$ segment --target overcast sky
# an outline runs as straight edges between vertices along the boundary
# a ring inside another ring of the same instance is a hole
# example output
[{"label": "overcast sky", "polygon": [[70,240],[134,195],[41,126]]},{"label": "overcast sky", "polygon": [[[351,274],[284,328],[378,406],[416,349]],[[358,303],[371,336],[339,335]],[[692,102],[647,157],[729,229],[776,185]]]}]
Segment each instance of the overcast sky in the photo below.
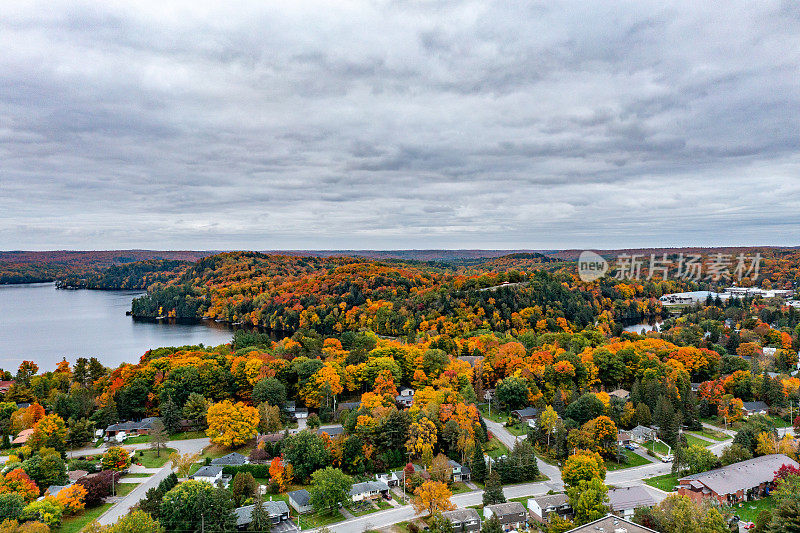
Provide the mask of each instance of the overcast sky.
[{"label": "overcast sky", "polygon": [[48,0],[40,2],[4,2],[0,19],[0,249],[100,249],[117,248],[204,249],[599,248],[684,245],[800,244],[800,2],[660,2],[404,1],[135,2]]}]

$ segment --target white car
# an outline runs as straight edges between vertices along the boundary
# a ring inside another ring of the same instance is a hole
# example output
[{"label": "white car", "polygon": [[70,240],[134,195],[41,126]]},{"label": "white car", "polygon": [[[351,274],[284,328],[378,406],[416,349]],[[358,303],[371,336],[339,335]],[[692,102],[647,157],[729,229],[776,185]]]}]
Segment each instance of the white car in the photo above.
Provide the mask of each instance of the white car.
[{"label": "white car", "polygon": [[674,459],[673,455],[669,454],[664,456],[663,456],[661,460],[664,463],[668,463],[673,461]]}]

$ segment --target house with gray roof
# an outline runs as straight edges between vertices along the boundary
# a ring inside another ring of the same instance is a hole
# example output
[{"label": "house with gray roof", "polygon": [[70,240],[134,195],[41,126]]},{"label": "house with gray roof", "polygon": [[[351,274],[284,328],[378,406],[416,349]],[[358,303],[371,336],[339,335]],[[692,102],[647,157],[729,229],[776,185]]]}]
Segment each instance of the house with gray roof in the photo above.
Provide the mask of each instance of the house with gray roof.
[{"label": "house with gray roof", "polygon": [[543,495],[528,499],[527,504],[531,517],[538,522],[545,523],[549,523],[550,517],[554,514],[564,518],[570,518],[573,513],[566,494],[562,493]]},{"label": "house with gray roof", "polygon": [[193,474],[189,476],[189,479],[200,481],[204,481],[214,485],[223,479],[223,466],[213,465],[204,466],[199,469]]},{"label": "house with gray roof", "polygon": [[245,456],[236,452],[234,452],[218,458],[212,460],[210,465],[219,466],[240,466],[249,463],[249,459]]},{"label": "house with gray roof", "polygon": [[638,508],[649,508],[654,506],[657,502],[646,488],[642,484],[629,487],[613,488],[608,491],[609,506],[614,514],[630,520],[634,516],[634,511]]},{"label": "house with gray roof", "polygon": [[105,433],[106,437],[113,437],[120,433],[142,435],[148,435],[154,421],[158,419],[155,417],[149,417],[137,422],[133,421],[122,422],[110,425],[106,428]]},{"label": "house with gray roof", "polygon": [[[269,515],[273,525],[277,525],[281,522],[290,520],[290,511],[288,506],[285,501],[278,500],[276,501],[264,501],[263,506]],[[245,506],[234,509],[234,513],[236,517],[236,523],[237,529],[244,530],[252,523],[252,515],[255,504]]]},{"label": "house with gray roof", "polygon": [[656,436],[656,430],[652,428],[643,426],[642,425],[638,425],[630,431],[630,437],[635,441],[641,443],[650,440],[654,439]]},{"label": "house with gray roof", "polygon": [[332,426],[321,427],[317,429],[316,433],[321,436],[324,432],[332,439],[339,435],[344,434],[344,430],[343,426],[339,425],[334,425]]},{"label": "house with gray roof", "polygon": [[451,522],[453,533],[476,533],[480,531],[481,525],[481,520],[478,512],[474,509],[455,509],[457,510],[447,511],[442,513],[443,517]]},{"label": "house with gray roof", "polygon": [[605,517],[599,519],[569,530],[565,533],[599,533],[603,532],[610,533],[622,532],[629,533],[658,533],[657,531],[637,524],[631,521],[610,514]]},{"label": "house with gray roof", "polygon": [[389,492],[389,487],[384,481],[365,481],[367,482],[354,483],[350,491],[349,495],[352,501],[356,502],[368,499],[373,499],[383,497],[388,498]]},{"label": "house with gray roof", "polygon": [[776,471],[784,465],[800,467],[796,461],[783,454],[771,454],[736,463],[709,471],[687,476],[678,480],[679,485],[678,493],[689,497],[698,502],[707,499],[715,500],[720,504],[730,505],[757,498],[771,489]]},{"label": "house with gray roof", "polygon": [[301,490],[291,491],[287,493],[289,504],[294,509],[300,514],[308,513],[313,511],[313,507],[310,502],[310,493],[305,489],[299,489]]},{"label": "house with gray roof", "polygon": [[761,401],[755,401],[751,402],[743,402],[743,415],[747,417],[758,414],[766,415],[768,413],[769,407],[765,402]]},{"label": "house with gray roof", "polygon": [[489,520],[492,516],[496,517],[505,531],[515,530],[525,528],[527,524],[527,514],[524,506],[519,502],[509,502],[505,503],[484,506],[484,519]]}]

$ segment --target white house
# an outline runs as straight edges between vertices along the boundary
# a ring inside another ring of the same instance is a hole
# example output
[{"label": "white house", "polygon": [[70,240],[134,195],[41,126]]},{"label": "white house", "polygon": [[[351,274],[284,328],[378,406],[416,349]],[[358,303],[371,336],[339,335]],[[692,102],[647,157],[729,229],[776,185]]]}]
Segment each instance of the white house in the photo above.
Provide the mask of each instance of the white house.
[{"label": "white house", "polygon": [[223,479],[223,466],[209,465],[211,466],[203,466],[192,475],[189,476],[189,479],[200,481],[204,481],[214,485]]},{"label": "white house", "polygon": [[313,507],[310,503],[310,493],[304,489],[293,491],[287,493],[289,503],[298,513],[303,514],[313,511]]},{"label": "white house", "polygon": [[349,493],[350,497],[353,502],[356,502],[368,499],[373,499],[383,497],[388,497],[389,489],[388,485],[381,481],[366,481],[368,482],[355,483],[352,487]]}]

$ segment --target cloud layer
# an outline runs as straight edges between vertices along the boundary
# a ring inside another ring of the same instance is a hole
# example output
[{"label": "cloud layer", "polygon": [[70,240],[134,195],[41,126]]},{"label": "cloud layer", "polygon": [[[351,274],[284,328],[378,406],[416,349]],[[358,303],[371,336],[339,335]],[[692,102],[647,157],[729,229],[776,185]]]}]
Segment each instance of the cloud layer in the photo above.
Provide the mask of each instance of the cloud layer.
[{"label": "cloud layer", "polygon": [[800,10],[796,2],[665,3],[661,2],[465,2],[449,1],[225,2],[82,2],[54,0],[4,5],[0,23],[0,249],[94,248],[269,249],[294,248],[549,248],[740,244],[796,244],[800,219]]}]

